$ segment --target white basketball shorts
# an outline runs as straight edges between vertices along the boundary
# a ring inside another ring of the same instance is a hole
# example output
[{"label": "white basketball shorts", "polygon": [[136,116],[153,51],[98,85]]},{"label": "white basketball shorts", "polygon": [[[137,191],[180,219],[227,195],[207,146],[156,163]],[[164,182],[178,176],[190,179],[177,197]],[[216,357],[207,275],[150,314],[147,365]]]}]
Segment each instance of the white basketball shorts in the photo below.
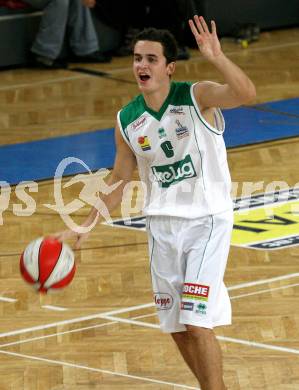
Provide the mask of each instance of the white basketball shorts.
[{"label": "white basketball shorts", "polygon": [[195,219],[191,219],[163,216],[148,216],[146,221],[149,243],[150,266],[154,298],[162,331],[168,333],[178,332],[186,330],[185,324],[208,328],[212,328],[216,326],[231,324],[231,305],[227,290],[223,282],[229,249],[233,222],[233,211],[228,211],[223,213]]}]

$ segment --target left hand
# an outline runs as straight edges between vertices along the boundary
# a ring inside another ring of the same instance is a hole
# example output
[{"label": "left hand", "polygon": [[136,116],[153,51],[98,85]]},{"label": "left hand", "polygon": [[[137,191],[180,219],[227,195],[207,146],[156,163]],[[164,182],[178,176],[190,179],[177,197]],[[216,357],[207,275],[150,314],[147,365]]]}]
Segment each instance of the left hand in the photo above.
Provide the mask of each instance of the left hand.
[{"label": "left hand", "polygon": [[191,18],[189,21],[189,25],[198,45],[201,52],[204,57],[209,60],[213,60],[222,53],[221,46],[217,34],[216,29],[216,25],[214,21],[211,21],[211,26],[212,32],[210,32],[208,27],[203,17],[195,15],[194,18],[194,22]]}]

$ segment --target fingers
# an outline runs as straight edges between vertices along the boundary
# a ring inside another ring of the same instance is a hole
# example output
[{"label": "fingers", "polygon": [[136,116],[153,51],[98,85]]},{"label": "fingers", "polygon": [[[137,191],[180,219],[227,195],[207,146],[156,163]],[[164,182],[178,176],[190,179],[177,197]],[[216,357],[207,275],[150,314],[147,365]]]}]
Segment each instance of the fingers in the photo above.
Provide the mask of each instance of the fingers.
[{"label": "fingers", "polygon": [[51,234],[47,237],[58,241],[61,242],[68,239],[73,237],[74,234],[75,233],[69,230],[65,230],[67,231],[58,232],[53,234]]},{"label": "fingers", "polygon": [[76,250],[80,249],[82,241],[82,236],[79,236],[73,247],[74,247],[75,251]]},{"label": "fingers", "polygon": [[57,240],[61,242],[62,241],[61,237],[63,233],[61,232],[57,232],[59,233],[55,233],[53,234],[47,235],[47,238],[54,240]]},{"label": "fingers", "polygon": [[195,25],[193,21],[193,20],[190,19],[189,21],[189,25],[192,32],[195,38],[198,45],[201,45],[202,43],[202,37],[199,33],[198,30]]},{"label": "fingers", "polygon": [[86,234],[82,234],[78,235],[76,243],[74,245],[74,249],[80,249],[82,242],[86,239],[88,235]]},{"label": "fingers", "polygon": [[60,242],[62,242],[71,238],[74,238],[74,236],[76,237],[76,241],[73,246],[73,249],[78,250],[76,249],[80,249],[81,246],[83,241],[88,237],[88,234],[80,234],[76,233],[71,230],[66,230],[66,231],[55,233],[47,236],[47,238],[59,241]]},{"label": "fingers", "polygon": [[204,18],[203,18],[201,15],[199,19],[200,25],[201,25],[204,32],[209,33],[209,28],[206,23]]},{"label": "fingers", "polygon": [[[202,34],[208,33],[209,34],[210,32],[209,28],[203,16],[194,15],[194,22],[191,18],[189,21],[189,25],[194,35],[198,34],[198,31]],[[212,30],[212,34],[216,34],[216,26],[215,21],[213,21],[211,22]],[[196,28],[195,26],[196,24]]]},{"label": "fingers", "polygon": [[189,25],[193,34],[194,34],[195,38],[199,35],[198,32],[197,28],[196,28],[194,23],[192,19],[189,19]]},{"label": "fingers", "polygon": [[213,35],[217,35],[217,33],[216,24],[214,20],[212,20],[211,23],[212,29],[212,33]]}]

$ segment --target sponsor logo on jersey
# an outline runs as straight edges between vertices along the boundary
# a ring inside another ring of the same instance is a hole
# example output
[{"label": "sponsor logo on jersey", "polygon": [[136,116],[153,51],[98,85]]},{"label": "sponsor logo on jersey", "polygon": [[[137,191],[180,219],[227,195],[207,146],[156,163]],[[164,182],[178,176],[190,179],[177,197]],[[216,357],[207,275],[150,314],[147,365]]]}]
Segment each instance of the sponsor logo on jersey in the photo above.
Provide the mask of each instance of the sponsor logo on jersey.
[{"label": "sponsor logo on jersey", "polygon": [[186,302],[182,301],[181,304],[181,310],[184,310],[193,311],[194,307],[194,303],[192,302]]},{"label": "sponsor logo on jersey", "polygon": [[170,113],[173,114],[185,115],[185,113],[183,107],[174,107],[170,109]]},{"label": "sponsor logo on jersey", "polygon": [[176,131],[176,135],[178,139],[181,139],[190,135],[189,131],[187,127],[182,125],[179,120],[176,120],[176,124],[179,126],[174,130]]},{"label": "sponsor logo on jersey", "polygon": [[172,158],[174,155],[174,150],[173,146],[169,140],[162,142],[160,146],[164,153],[167,158]]},{"label": "sponsor logo on jersey", "polygon": [[151,167],[153,173],[156,180],[161,186],[161,187],[166,188],[176,183],[186,179],[191,178],[196,176],[196,172],[190,155],[187,155],[184,159],[171,164]]},{"label": "sponsor logo on jersey", "polygon": [[139,118],[131,124],[131,127],[133,131],[137,131],[138,130],[144,126],[146,122],[146,117],[144,116]]},{"label": "sponsor logo on jersey", "polygon": [[208,300],[209,292],[210,287],[208,286],[196,284],[189,283],[185,283],[183,289],[183,295],[182,293],[183,298],[187,298],[191,299],[207,301]]},{"label": "sponsor logo on jersey", "polygon": [[166,137],[167,136],[165,130],[163,128],[159,128],[158,130],[159,138],[161,139]]},{"label": "sponsor logo on jersey", "polygon": [[151,149],[151,147],[147,136],[142,136],[138,137],[138,142],[141,147],[141,148],[143,151],[147,151]]},{"label": "sponsor logo on jersey", "polygon": [[164,293],[159,293],[159,292],[154,294],[154,301],[157,309],[160,310],[170,310],[173,304],[173,298],[170,294]]},{"label": "sponsor logo on jersey", "polygon": [[250,248],[260,250],[271,250],[289,247],[299,245],[299,187],[278,191],[259,194],[244,198],[238,198],[235,200],[234,215],[234,224],[232,238],[232,245]]}]

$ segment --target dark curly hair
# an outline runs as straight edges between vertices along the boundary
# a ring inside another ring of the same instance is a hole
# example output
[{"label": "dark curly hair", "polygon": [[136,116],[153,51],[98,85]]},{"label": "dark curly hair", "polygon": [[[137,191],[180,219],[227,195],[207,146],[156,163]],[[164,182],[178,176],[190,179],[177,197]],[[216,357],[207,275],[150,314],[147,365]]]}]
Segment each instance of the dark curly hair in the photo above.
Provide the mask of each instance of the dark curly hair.
[{"label": "dark curly hair", "polygon": [[158,29],[150,27],[143,30],[136,34],[133,39],[131,44],[133,49],[135,45],[138,41],[145,41],[143,40],[157,42],[161,43],[163,49],[163,53],[166,58],[166,63],[168,64],[177,60],[178,48],[177,43],[174,37],[168,30],[162,29]]}]

